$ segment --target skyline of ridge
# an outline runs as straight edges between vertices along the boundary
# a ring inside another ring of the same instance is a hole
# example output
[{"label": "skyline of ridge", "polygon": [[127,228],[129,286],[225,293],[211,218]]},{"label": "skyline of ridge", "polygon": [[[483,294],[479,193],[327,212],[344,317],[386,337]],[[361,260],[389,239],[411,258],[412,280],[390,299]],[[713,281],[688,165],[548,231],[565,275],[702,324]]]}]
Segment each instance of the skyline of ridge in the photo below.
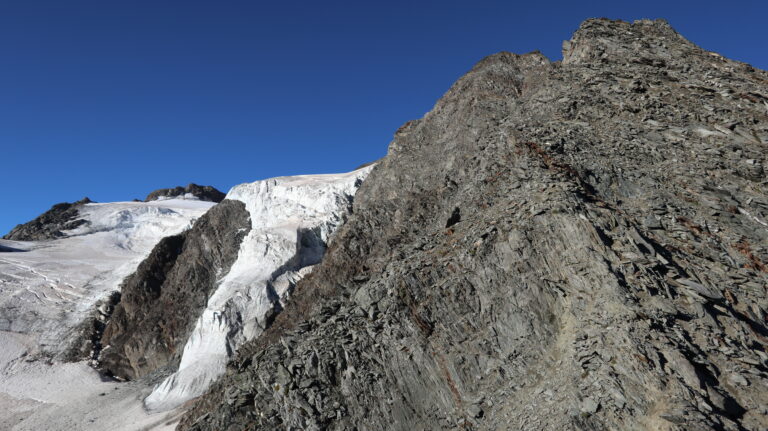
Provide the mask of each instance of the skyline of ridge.
[{"label": "skyline of ridge", "polygon": [[484,56],[501,51],[521,53],[539,50],[552,60],[560,60],[560,42],[567,40],[586,17],[601,16],[626,20],[664,18],[682,35],[703,48],[763,69],[768,68],[768,58],[761,45],[768,32],[760,23],[768,7],[758,2],[731,2],[742,13],[723,15],[718,3],[684,2],[670,4],[654,1],[625,6],[603,1],[585,6],[560,2],[519,6],[484,1],[468,7],[457,2],[367,5],[336,1],[317,5],[255,5],[244,1],[215,6],[202,1],[108,5],[93,1],[69,2],[35,1],[0,6],[0,35],[8,42],[0,50],[5,64],[0,73],[5,103],[0,104],[0,140],[7,184],[3,191],[9,203],[0,217],[0,235],[38,216],[56,203],[89,197],[98,203],[142,198],[153,190],[194,183],[214,186],[224,192],[236,184],[276,176],[348,171],[383,156],[395,131],[405,122],[421,117],[454,82]]}]

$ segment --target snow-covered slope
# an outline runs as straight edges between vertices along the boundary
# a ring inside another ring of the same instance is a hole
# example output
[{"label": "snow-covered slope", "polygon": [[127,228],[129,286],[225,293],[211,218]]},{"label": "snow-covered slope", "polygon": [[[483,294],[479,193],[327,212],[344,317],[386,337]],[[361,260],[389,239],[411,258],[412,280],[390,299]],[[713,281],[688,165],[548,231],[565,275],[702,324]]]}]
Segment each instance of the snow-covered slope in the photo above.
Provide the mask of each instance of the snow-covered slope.
[{"label": "snow-covered slope", "polygon": [[[80,216],[89,223],[66,233],[67,237],[55,240],[27,242],[0,240],[0,363],[0,412],[0,429],[45,429],[44,422],[55,416],[64,418],[63,412],[68,411],[69,423],[84,420],[73,428],[63,425],[47,424],[48,429],[92,429],[103,428],[96,419],[88,423],[85,414],[111,421],[101,393],[115,385],[103,382],[96,372],[83,363],[65,364],[57,359],[70,343],[76,326],[93,310],[95,303],[117,288],[124,277],[132,273],[159,240],[188,228],[195,219],[207,211],[215,203],[196,200],[174,199],[150,202],[89,203],[80,208]],[[135,393],[114,396],[110,391],[110,398],[119,397],[120,412],[135,411],[132,419],[143,426],[147,424],[140,406]]]},{"label": "snow-covered slope", "polygon": [[79,213],[88,223],[75,230],[67,232],[68,237],[56,240],[23,242],[0,240],[0,246],[21,251],[0,253],[0,330],[27,333],[36,337],[45,350],[58,355],[64,347],[62,343],[73,327],[89,312],[96,301],[117,288],[121,280],[132,272],[161,238],[177,233],[189,227],[192,222],[215,203],[196,200],[178,199],[148,202],[91,203],[84,206]]},{"label": "snow-covered slope", "polygon": [[207,307],[197,321],[193,332],[186,344],[178,371],[161,383],[145,401],[145,405],[151,410],[167,410],[204,393],[210,383],[224,372],[227,361],[239,345],[261,333],[268,318],[281,307],[295,282],[311,270],[313,264],[319,263],[331,234],[343,221],[350,207],[353,195],[372,168],[367,167],[346,174],[314,175],[275,178],[237,186],[228,193],[227,199],[242,200],[250,214],[252,229],[241,244],[237,260],[208,301]]}]

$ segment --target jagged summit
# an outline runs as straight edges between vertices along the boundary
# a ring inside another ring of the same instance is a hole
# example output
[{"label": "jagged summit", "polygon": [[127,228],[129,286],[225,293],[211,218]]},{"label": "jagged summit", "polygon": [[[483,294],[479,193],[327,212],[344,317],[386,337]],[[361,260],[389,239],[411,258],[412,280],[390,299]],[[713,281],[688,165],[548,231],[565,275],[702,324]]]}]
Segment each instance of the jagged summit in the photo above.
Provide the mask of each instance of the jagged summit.
[{"label": "jagged summit", "polygon": [[664,20],[640,20],[633,23],[618,20],[600,19],[591,19],[584,22],[569,41],[563,42],[563,64],[580,64],[584,65],[606,63],[644,63],[667,70],[685,68],[685,60],[690,58],[690,54],[703,51],[679,34]]},{"label": "jagged summit", "polygon": [[48,240],[62,237],[66,235],[63,231],[74,229],[86,223],[86,221],[79,218],[79,208],[86,204],[93,203],[88,197],[82,199],[73,203],[66,202],[53,205],[50,209],[36,218],[26,223],[18,225],[2,238],[7,240],[22,241]]},{"label": "jagged summit", "polygon": [[155,200],[179,198],[190,199],[198,199],[203,201],[220,202],[224,199],[225,193],[222,192],[211,186],[201,186],[191,183],[185,187],[178,186],[173,188],[159,189],[152,192],[146,197],[144,201],[147,202]]}]

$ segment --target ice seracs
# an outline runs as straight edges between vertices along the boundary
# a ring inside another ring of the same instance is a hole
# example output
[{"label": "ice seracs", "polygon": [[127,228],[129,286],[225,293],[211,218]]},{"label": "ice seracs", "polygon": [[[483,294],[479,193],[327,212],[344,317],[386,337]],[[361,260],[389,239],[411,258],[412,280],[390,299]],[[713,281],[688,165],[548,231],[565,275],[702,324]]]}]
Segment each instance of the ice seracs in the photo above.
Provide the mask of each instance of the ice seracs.
[{"label": "ice seracs", "polygon": [[178,371],[159,384],[144,402],[150,410],[168,410],[204,393],[212,381],[223,373],[228,359],[240,344],[259,335],[264,329],[270,316],[281,308],[293,285],[321,260],[326,244],[334,230],[343,222],[350,209],[354,193],[373,167],[369,166],[352,172],[343,174],[309,175],[275,178],[237,186],[230,190],[226,198],[242,201],[250,214],[252,229],[240,245],[237,259],[209,299],[208,303],[185,346]]}]

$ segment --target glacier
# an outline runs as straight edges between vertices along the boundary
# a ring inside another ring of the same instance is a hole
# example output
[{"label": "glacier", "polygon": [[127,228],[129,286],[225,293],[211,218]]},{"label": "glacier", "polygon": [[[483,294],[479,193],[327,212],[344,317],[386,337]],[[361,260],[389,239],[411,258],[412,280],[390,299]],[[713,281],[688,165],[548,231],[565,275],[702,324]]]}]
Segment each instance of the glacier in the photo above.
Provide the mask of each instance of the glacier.
[{"label": "glacier", "polygon": [[56,355],[62,352],[73,328],[92,310],[95,303],[109,293],[118,289],[120,282],[135,269],[161,238],[179,233],[190,227],[193,222],[215,204],[211,202],[196,200],[175,199],[161,201],[137,202],[88,203],[80,211],[80,218],[89,222],[73,230],[64,232],[67,237],[46,241],[18,241],[0,240],[0,246],[18,251],[0,253],[0,331],[9,331],[33,335],[45,352]]},{"label": "glacier", "polygon": [[225,198],[242,201],[251,217],[252,229],[241,243],[237,259],[208,300],[206,307],[195,323],[195,327],[184,348],[178,370],[160,383],[144,401],[146,408],[153,412],[170,410],[203,393],[214,380],[224,373],[227,361],[242,343],[259,335],[267,325],[269,318],[282,308],[296,282],[312,270],[313,265],[319,263],[333,232],[346,219],[354,194],[373,166],[368,166],[348,173],[281,177],[238,185],[230,190]]},{"label": "glacier", "polygon": [[144,389],[134,384],[128,385],[107,381],[85,362],[67,363],[59,359],[78,334],[75,329],[93,310],[98,301],[118,289],[123,278],[132,273],[160,239],[183,231],[215,204],[194,199],[169,199],[164,201],[97,203],[85,204],[79,211],[79,217],[88,223],[66,233],[64,238],[45,241],[0,241],[0,373],[0,429],[19,430],[50,429],[139,429],[157,425],[159,417],[147,415],[140,400],[146,395]]}]

